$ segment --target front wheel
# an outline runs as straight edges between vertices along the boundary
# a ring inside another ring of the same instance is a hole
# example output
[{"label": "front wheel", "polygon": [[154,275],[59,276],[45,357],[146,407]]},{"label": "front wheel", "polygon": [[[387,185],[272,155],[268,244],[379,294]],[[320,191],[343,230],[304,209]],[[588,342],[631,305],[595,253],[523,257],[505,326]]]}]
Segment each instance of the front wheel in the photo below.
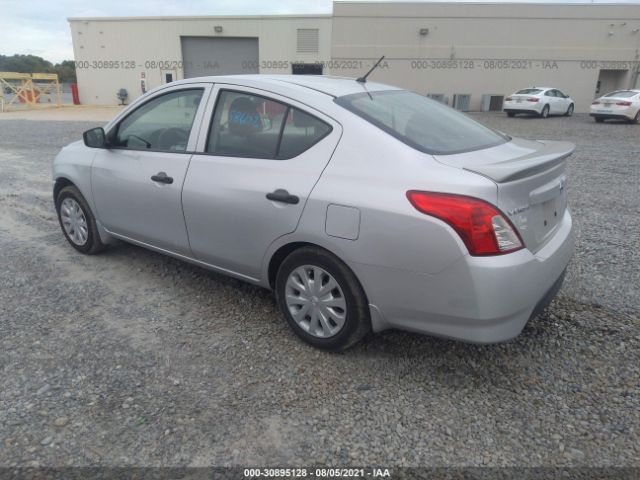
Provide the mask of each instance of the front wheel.
[{"label": "front wheel", "polygon": [[84,254],[95,254],[105,249],[105,245],[101,242],[97,228],[96,221],[85,199],[78,189],[74,185],[69,185],[62,189],[55,200],[55,204],[60,225],[66,238],[73,248]]},{"label": "front wheel", "polygon": [[282,263],[277,273],[275,289],[278,304],[286,320],[295,333],[308,344],[321,349],[337,351],[347,349],[362,339],[371,328],[370,316],[366,296],[359,282],[349,267],[332,254],[318,247],[303,247],[290,254]]},{"label": "front wheel", "polygon": [[511,118],[515,117],[516,113],[515,115],[515,112],[507,112],[507,116]]},{"label": "front wheel", "polygon": [[547,118],[549,114],[550,109],[549,105],[545,105],[542,110],[540,116],[543,118]]},{"label": "front wheel", "polygon": [[565,114],[565,116],[567,116],[569,117],[573,115],[574,111],[574,104],[571,104],[568,108]]}]

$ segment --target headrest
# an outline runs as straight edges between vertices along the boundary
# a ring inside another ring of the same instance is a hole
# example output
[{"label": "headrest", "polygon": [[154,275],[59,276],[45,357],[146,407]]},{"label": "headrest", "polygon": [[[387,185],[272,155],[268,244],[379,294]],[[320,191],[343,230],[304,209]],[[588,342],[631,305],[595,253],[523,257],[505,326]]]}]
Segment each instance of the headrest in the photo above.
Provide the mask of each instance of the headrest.
[{"label": "headrest", "polygon": [[251,100],[245,97],[240,97],[232,100],[228,113],[228,124],[230,133],[241,136],[245,136],[262,131],[262,122],[254,104]]}]

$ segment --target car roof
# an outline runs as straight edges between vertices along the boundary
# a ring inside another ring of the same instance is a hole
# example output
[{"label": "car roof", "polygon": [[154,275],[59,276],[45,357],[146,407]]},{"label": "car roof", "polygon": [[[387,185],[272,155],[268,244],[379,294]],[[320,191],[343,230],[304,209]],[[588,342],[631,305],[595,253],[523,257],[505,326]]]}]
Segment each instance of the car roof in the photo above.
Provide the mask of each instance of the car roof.
[{"label": "car roof", "polygon": [[556,89],[558,90],[560,90],[554,87],[539,87],[535,86],[537,87],[526,87],[518,90],[518,91],[522,90],[531,89],[535,89],[543,91]]},{"label": "car roof", "polygon": [[619,90],[614,90],[610,92],[605,93],[604,95],[609,95],[613,93],[624,92],[635,92],[636,94],[640,94],[640,90],[636,89],[617,89]]},{"label": "car roof", "polygon": [[346,77],[315,75],[280,75],[255,74],[251,75],[238,75],[195,77],[175,82],[173,84],[202,82],[221,83],[228,83],[252,87],[277,87],[296,90],[300,93],[311,93],[310,90],[334,97],[338,97],[346,95],[368,91],[393,90],[402,90],[400,88],[370,81],[365,83],[357,82],[354,78]]}]

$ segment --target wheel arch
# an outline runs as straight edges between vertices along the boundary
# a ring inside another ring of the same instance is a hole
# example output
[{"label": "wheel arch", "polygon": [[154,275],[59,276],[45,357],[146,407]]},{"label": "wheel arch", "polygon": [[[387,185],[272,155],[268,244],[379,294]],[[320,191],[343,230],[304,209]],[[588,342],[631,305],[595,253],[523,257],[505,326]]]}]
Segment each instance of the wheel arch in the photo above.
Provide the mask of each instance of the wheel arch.
[{"label": "wheel arch", "polygon": [[62,189],[68,186],[73,186],[78,188],[76,184],[67,177],[62,176],[57,178],[54,183],[53,194],[54,203],[56,202],[59,194]]},{"label": "wheel arch", "polygon": [[321,249],[331,254],[347,266],[362,285],[362,283],[358,277],[345,260],[344,257],[334,250],[318,242],[303,240],[289,239],[291,240],[277,247],[274,252],[270,255],[267,268],[266,269],[266,278],[268,286],[273,290],[275,286],[276,275],[280,266],[287,256],[299,249],[305,247],[312,247]]},{"label": "wheel arch", "polygon": [[[280,266],[286,257],[296,250],[305,247],[315,247],[324,249],[335,255],[335,254],[323,246],[312,243],[303,241],[292,241],[279,247],[271,256],[268,263],[267,272],[267,279],[269,287],[273,290],[275,286],[276,275]],[[341,257],[336,255],[337,259]]]}]

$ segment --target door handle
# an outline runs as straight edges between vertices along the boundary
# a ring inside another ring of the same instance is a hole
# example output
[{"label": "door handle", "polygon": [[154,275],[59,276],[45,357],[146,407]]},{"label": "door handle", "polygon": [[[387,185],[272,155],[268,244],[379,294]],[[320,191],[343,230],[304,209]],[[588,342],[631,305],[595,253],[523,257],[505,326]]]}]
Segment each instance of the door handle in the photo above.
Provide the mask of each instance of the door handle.
[{"label": "door handle", "polygon": [[151,180],[155,182],[167,184],[172,184],[173,182],[173,178],[168,176],[165,172],[159,172],[158,174],[151,176]]},{"label": "door handle", "polygon": [[299,197],[294,195],[289,194],[288,190],[282,189],[278,189],[273,192],[267,194],[266,198],[273,201],[291,204],[299,204]]}]

